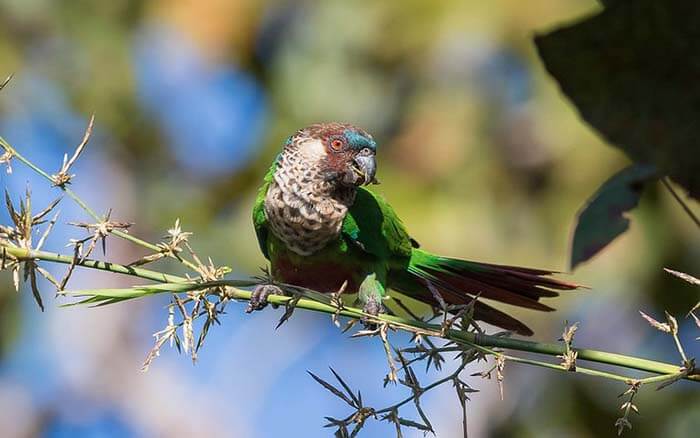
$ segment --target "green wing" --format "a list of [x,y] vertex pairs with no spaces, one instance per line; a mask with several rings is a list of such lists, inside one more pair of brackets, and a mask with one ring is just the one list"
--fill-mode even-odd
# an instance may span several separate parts
[[264,178],[263,185],[259,190],[257,195],[252,214],[254,227],[260,248],[265,257],[269,259],[267,240],[268,236],[269,228],[264,209],[264,202],[269,186],[273,179],[274,173],[277,167],[277,160],[275,160]]
[[342,231],[347,238],[366,252],[375,256],[382,260],[389,260],[395,257],[410,257],[412,248],[419,246],[408,234],[403,224],[389,204],[381,197],[362,187],[358,189],[355,201],[349,210],[343,223]]

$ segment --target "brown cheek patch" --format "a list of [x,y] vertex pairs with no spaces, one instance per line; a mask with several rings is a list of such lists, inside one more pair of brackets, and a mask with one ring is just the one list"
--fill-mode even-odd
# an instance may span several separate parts
[[328,150],[328,154],[324,159],[321,165],[323,170],[327,172],[337,173],[341,174],[346,172],[349,169],[347,164],[352,158],[352,154],[348,151],[342,151],[338,152],[330,150]]

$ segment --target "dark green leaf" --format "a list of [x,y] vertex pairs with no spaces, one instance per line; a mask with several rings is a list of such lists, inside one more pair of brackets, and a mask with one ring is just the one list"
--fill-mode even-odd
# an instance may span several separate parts
[[25,262],[25,273],[28,273],[30,281],[30,287],[32,291],[33,296],[42,313],[45,309],[42,300],[40,292],[38,288],[36,273],[35,265],[30,262]]
[[276,325],[275,329],[277,329],[287,321],[293,314],[295,309],[298,302],[301,298],[301,295],[296,295],[285,303],[285,311]]
[[423,421],[424,423],[425,430],[435,433],[430,422],[427,416],[420,405],[419,398],[415,398],[414,403],[416,410]]
[[402,425],[408,427],[415,428],[424,431],[428,432],[432,432],[432,429],[430,427],[420,423],[410,420],[402,418],[398,418],[398,422]]
[[349,436],[347,429],[345,425],[340,425],[334,435],[337,438],[348,438]]
[[5,193],[5,200],[6,206],[12,220],[15,225],[15,226],[19,226],[21,217],[20,216],[15,209],[10,197],[9,193],[6,188]]
[[204,323],[202,328],[195,348],[195,352],[199,352],[199,351],[203,344],[204,340],[206,337],[208,333],[209,329],[211,325],[212,319],[207,318]]
[[58,197],[60,198],[57,198],[53,201],[43,210],[32,218],[32,223],[33,225],[37,225],[43,223],[42,220],[45,216],[49,214],[58,204],[61,200],[62,198]]
[[357,397],[360,395],[358,391],[358,396],[355,396],[351,389],[344,381],[336,371],[331,367],[329,367],[331,371],[342,386],[355,403],[355,407],[358,408],[362,407],[361,399]]
[[350,399],[338,389],[329,383],[317,376],[313,373],[309,371],[306,372],[311,375],[315,380],[330,392],[347,403],[349,406],[354,407],[351,399]]
[[656,0],[614,1],[604,1],[607,6],[601,13],[536,38],[536,44],[540,55],[548,71],[558,82],[562,90],[573,102],[583,118],[595,128],[614,146],[622,150],[635,162],[655,165],[662,174],[668,175],[687,190],[695,199],[700,199],[700,156],[698,152],[696,127],[700,109],[700,87],[695,86],[700,75],[700,51],[693,42],[700,40],[700,2],[660,1]]
[[571,269],[595,255],[618,236],[627,230],[629,226],[629,219],[623,215],[634,208],[638,203],[645,184],[656,178],[655,170],[652,166],[632,165],[622,170],[606,181],[587,202],[577,215],[573,238],[570,265]]
[[364,426],[365,422],[363,421],[359,421],[353,429],[350,435],[350,438],[355,438],[359,433]]
[[338,428],[334,434],[335,437],[340,438],[348,438],[349,434],[347,430],[346,422],[330,417],[324,417],[328,422],[324,427],[328,428],[332,427],[336,427]]
[[396,434],[396,438],[404,438],[401,429],[401,424],[399,420],[398,412],[397,408],[393,408],[390,412],[382,416],[380,420],[390,422],[395,425]]

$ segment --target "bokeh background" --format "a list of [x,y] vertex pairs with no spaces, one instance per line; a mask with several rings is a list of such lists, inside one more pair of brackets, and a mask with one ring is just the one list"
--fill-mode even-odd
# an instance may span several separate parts
[[[113,219],[137,222],[131,232],[157,242],[178,217],[198,252],[232,268],[237,276],[256,274],[263,264],[249,216],[257,185],[288,134],[314,121],[335,120],[355,123],[371,131],[380,144],[378,191],[387,197],[422,246],[449,255],[495,262],[566,269],[574,214],[599,184],[629,161],[586,126],[541,67],[532,44],[532,35],[599,9],[595,0],[467,1],[303,1],[205,0],[97,1],[1,0],[0,5],[0,77],[14,72],[16,78],[0,94],[0,135],[51,173],[80,140],[90,114],[96,113],[96,134],[75,169],[74,187],[98,212],[114,208]],[[14,292],[9,274],[0,274],[0,435],[4,437],[224,436],[228,437],[329,436],[322,416],[345,416],[344,405],[311,380],[305,369],[327,377],[330,364],[375,406],[387,405],[407,394],[402,388],[381,388],[386,365],[380,342],[348,339],[323,316],[299,312],[282,329],[273,330],[281,310],[244,315],[244,304],[231,304],[219,327],[212,329],[197,364],[167,348],[146,374],[138,371],[156,331],[166,325],[165,297],[100,308],[60,308],[49,285],[42,284],[47,310],[41,314],[28,291]],[[697,230],[661,186],[646,192],[628,233],[570,277],[592,288],[549,301],[560,311],[547,314],[515,310],[536,330],[538,340],[556,341],[566,320],[581,322],[575,344],[678,362],[671,340],[644,323],[637,310],[660,316],[665,308],[682,317],[698,299],[698,291],[661,271],[665,266],[697,275],[700,246]],[[468,404],[470,436],[587,437],[612,436],[624,385],[507,364],[504,401],[499,400],[495,382],[474,377],[469,381],[479,390]],[[692,436],[700,427],[700,392],[692,385],[681,383],[658,393],[647,389],[637,398],[641,412],[628,436]],[[424,405],[440,438],[460,435],[460,409],[451,387],[427,394]],[[12,174],[1,173],[0,180],[16,199],[29,183],[37,206],[50,202],[58,192],[14,162]],[[72,287],[129,285],[131,280],[83,271],[73,279]],[[110,238],[107,257],[126,263],[144,255],[142,250]],[[50,249],[65,252],[68,238],[82,236],[78,230],[60,224],[47,243]],[[680,330],[690,355],[698,355],[697,330],[683,317]],[[61,205],[61,223],[89,219],[66,199]],[[368,437],[392,435],[390,424],[371,422],[362,433]],[[439,372],[420,376],[424,382],[438,378]]]

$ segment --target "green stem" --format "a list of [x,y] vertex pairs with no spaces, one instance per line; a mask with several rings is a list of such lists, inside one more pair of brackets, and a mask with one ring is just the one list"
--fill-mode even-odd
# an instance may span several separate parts
[[[544,343],[472,333],[458,330],[448,330],[442,338],[465,344],[484,347],[499,348],[534,353],[551,356],[558,356],[564,354],[566,346],[559,344]],[[578,359],[663,375],[674,375],[682,372],[681,366],[613,353],[589,349],[573,348],[578,354]],[[164,283],[181,283],[189,280],[183,277],[113,263],[85,260],[78,263],[79,266],[133,276]],[[42,251],[33,251],[4,245],[0,247],[8,254],[19,259],[35,259],[71,265],[74,257]],[[334,306],[307,299],[300,299],[294,307],[329,314],[336,314],[355,319],[365,316],[361,310],[348,307],[339,310]],[[395,316],[382,314],[375,317],[380,321],[391,323],[396,326],[414,330],[422,330],[433,336],[440,336],[441,326],[417,320],[409,320]],[[233,287],[229,287],[228,298],[239,300],[250,300],[252,292]],[[505,357],[509,360],[566,371],[561,366],[519,358]],[[623,380],[628,378],[604,372],[577,367],[581,373]],[[270,295],[267,300],[272,304],[285,305],[291,298],[286,296]],[[700,381],[700,374],[693,374],[683,377],[688,380]],[[226,280],[216,281],[216,285],[228,285]],[[194,285],[198,288],[206,287],[207,283]]]
[[676,347],[682,359],[683,363],[685,366],[689,366],[689,362],[679,338],[678,334],[676,329],[672,334]]
[[[683,373],[675,373],[677,374],[659,375],[637,380],[642,384],[647,384],[664,382],[670,380],[679,378]],[[695,375],[691,375],[691,377],[698,377]],[[697,380],[696,378],[692,380]]]
[[[680,366],[602,351],[588,349],[572,348],[572,350],[578,353],[577,360],[583,360],[602,363],[650,372],[662,374],[674,374],[680,372]],[[545,343],[538,343],[516,339],[458,332],[456,337],[463,337],[466,342],[473,342],[478,345],[483,345],[487,344],[493,347],[524,351],[553,356],[563,355],[565,351],[565,346],[559,344]],[[693,376],[699,378],[700,376]]]
[[[571,370],[561,365],[544,362],[530,359],[507,355],[501,353],[490,349],[482,345],[472,344],[478,349],[488,354],[495,356],[499,355],[508,360],[508,361],[530,365],[567,372],[573,372],[620,381],[627,382],[634,379],[629,377],[602,371],[576,366],[575,370]],[[659,377],[668,378],[668,374],[663,374]]]
[[[627,382],[631,380],[631,378],[607,372],[577,366],[575,370],[571,371],[560,365],[554,364],[506,355],[504,355],[504,358],[512,362],[520,363],[557,370],[567,372],[572,372],[620,381],[623,382]],[[667,378],[667,374],[663,374],[662,377]]]
[[[155,271],[108,262],[104,262],[88,259],[76,261],[76,266],[78,266],[132,276],[163,283],[174,283],[187,281],[187,278]],[[0,245],[0,256],[5,253],[14,257],[20,260],[35,259],[64,264],[72,264],[75,259],[71,256],[43,251],[30,251],[26,249],[10,246]]]

